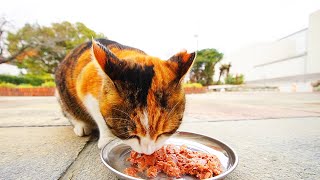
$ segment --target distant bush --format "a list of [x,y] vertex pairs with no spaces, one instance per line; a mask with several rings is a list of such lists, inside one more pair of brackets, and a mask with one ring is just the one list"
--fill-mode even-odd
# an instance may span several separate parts
[[4,82],[0,83],[0,87],[13,88],[30,88],[35,87],[33,85],[29,84],[22,84],[18,85],[10,83],[2,83]]
[[52,75],[50,74],[36,75],[31,74],[30,74],[23,75],[26,77],[34,79],[32,78],[38,78],[44,80],[46,82],[50,81],[54,81],[54,79]]
[[2,82],[0,83],[0,87],[13,88],[26,88],[41,87],[55,87],[55,83],[51,81],[47,81],[49,82],[46,82],[42,84],[40,85],[42,86],[34,86],[30,84],[20,84],[18,85],[10,83],[6,83]]
[[33,85],[29,84],[21,84],[16,87],[21,88],[30,88],[35,87]]
[[49,82],[46,82],[42,84],[41,83],[41,87],[55,87],[55,85],[56,87],[55,82],[51,81],[47,81]]
[[198,83],[185,83],[184,82],[183,87],[191,88],[189,87],[199,88],[203,87],[202,84]]
[[55,87],[55,85],[53,77],[50,75],[43,75],[39,76],[31,75],[18,76],[4,75],[0,75],[0,87],[17,88],[22,88],[41,87]]
[[10,83],[0,82],[0,87],[13,88],[15,88],[17,85]]
[[0,75],[0,82],[5,83],[9,83],[17,85],[24,84],[30,84],[34,86],[38,86],[45,82],[45,81],[40,78],[35,77],[19,76],[4,75]]
[[15,85],[19,85],[24,84],[24,87],[26,84],[34,86],[39,86],[45,83],[49,82],[53,82],[54,80],[52,76],[50,75],[43,75],[39,76],[33,75],[15,76],[7,75],[0,75],[0,83],[10,83]]
[[229,84],[236,85],[243,84],[244,82],[244,76],[243,74],[237,75],[233,76],[235,75],[229,74],[225,79],[225,84]]
[[215,85],[223,85],[224,83],[220,81],[216,81],[212,84]]

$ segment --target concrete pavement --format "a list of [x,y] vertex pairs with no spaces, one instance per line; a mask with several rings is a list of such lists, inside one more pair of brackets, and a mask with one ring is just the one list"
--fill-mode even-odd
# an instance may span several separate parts
[[0,133],[0,156],[1,154],[0,163],[0,179],[6,180],[9,179],[28,179],[32,180],[37,179],[41,180],[46,179],[58,179],[76,158],[88,141],[89,137],[82,138],[74,136],[71,127],[15,127],[13,128],[1,128]]
[[[219,139],[233,147],[239,155],[240,161],[236,169],[227,179],[320,179],[320,94],[282,93],[212,93],[214,94],[189,95],[185,119],[181,130],[199,133]],[[0,179],[117,179],[114,175],[108,171],[100,161],[96,138],[81,138],[74,135],[71,127],[66,119],[62,117],[59,107],[53,97],[0,97],[0,156]]]

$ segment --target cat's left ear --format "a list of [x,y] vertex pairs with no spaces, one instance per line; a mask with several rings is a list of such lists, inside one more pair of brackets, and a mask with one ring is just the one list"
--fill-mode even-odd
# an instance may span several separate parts
[[186,50],[182,50],[182,51],[171,57],[168,61],[171,65],[170,65],[174,70],[176,73],[176,80],[180,81],[178,82],[180,83],[191,68],[193,64],[196,57],[196,53],[195,52],[191,53],[187,53],[187,51]]
[[100,72],[107,75],[110,79],[114,81],[114,80],[119,79],[119,77],[124,68],[125,64],[125,62],[119,59],[107,48],[103,45],[98,42],[99,41],[92,40],[91,54],[93,62],[96,64],[99,69]]

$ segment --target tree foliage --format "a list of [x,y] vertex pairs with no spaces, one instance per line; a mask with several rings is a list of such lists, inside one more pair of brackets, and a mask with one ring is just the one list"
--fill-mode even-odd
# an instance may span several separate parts
[[6,37],[8,30],[10,22],[4,17],[1,17],[0,20],[0,64],[3,63],[7,62],[10,59],[14,59],[10,56],[11,57],[5,57],[6,51],[6,46],[7,44]]
[[8,34],[7,41],[9,42],[7,47],[10,54],[17,54],[14,63],[20,68],[26,68],[28,71],[28,73],[35,74],[42,74],[46,73],[53,74],[56,68],[60,61],[62,61],[68,52],[78,45],[93,38],[98,38],[103,37],[103,34],[97,33],[87,27],[82,23],[77,23],[73,24],[67,21],[60,23],[52,23],[51,26],[41,26],[38,24],[27,24],[16,32],[9,32]]
[[215,49],[204,49],[197,52],[197,56],[193,66],[191,70],[191,74],[190,80],[193,82],[197,82],[202,84],[203,85],[209,85],[213,84],[213,77],[215,70],[215,65],[223,58],[223,54],[219,52]]
[[239,85],[244,83],[244,76],[243,74],[231,75],[233,74],[228,74],[225,79],[225,84]]
[[223,75],[227,76],[225,77],[229,76],[230,69],[231,67],[231,63],[227,64],[221,64],[221,66],[219,68],[220,72],[219,73],[218,83],[221,83],[220,80]]

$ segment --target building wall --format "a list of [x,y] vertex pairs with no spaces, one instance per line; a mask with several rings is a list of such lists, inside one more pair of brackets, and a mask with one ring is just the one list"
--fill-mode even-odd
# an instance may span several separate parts
[[252,81],[268,79],[277,78],[286,76],[297,75],[302,75],[305,73],[305,69],[304,65],[306,60],[306,38],[307,30],[305,29],[295,33],[289,36],[272,43],[268,43],[268,44],[264,46],[257,58],[261,59],[256,63],[252,64],[252,66],[247,72],[247,81]]
[[282,38],[276,41],[257,44],[247,47],[227,56],[222,60],[221,64],[231,62],[232,66],[231,69],[231,73],[236,74],[244,74],[247,83],[251,83],[268,85],[285,86],[285,91],[305,91],[311,91],[311,81],[320,80],[320,10],[310,15],[309,23],[309,27]]
[[310,73],[319,73],[320,71],[320,10],[312,14],[311,15],[309,19],[309,27],[308,40],[307,44],[308,48],[307,69],[307,72]]
[[25,74],[27,73],[26,69],[19,69],[17,66],[4,63],[5,64],[0,64],[0,74],[14,75],[16,76],[21,74]]

